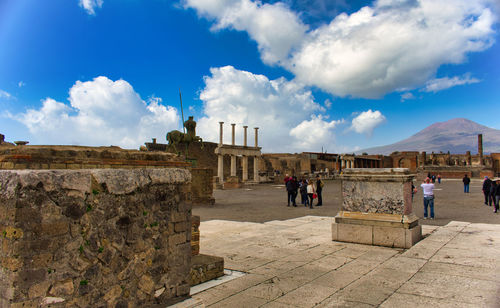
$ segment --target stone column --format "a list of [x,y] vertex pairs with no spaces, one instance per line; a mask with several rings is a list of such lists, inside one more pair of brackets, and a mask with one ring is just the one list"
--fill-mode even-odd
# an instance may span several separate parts
[[231,166],[230,175],[232,176],[236,176],[236,155],[231,155]]
[[343,159],[341,159],[341,168],[344,169],[345,167],[345,160]]
[[482,134],[478,134],[478,153],[481,166],[482,164],[483,166],[483,138]]
[[242,178],[243,182],[249,181],[248,180],[248,156],[243,156],[242,159],[242,165],[243,171]]
[[254,128],[255,132],[255,147],[258,147],[258,129],[260,128],[256,127]]
[[233,123],[232,125],[231,123],[232,127],[232,144],[234,147],[235,143],[235,125],[237,125]]
[[222,146],[223,144],[223,126],[224,122],[219,122],[220,126],[220,140],[219,145]]
[[259,158],[256,156],[254,158],[254,180],[255,182],[259,182],[258,167],[258,162]]
[[248,126],[243,126],[244,130],[244,145],[246,148],[247,144],[247,130]]
[[223,173],[223,167],[224,163],[223,159],[223,155],[219,154],[218,157],[218,174],[219,182],[222,184],[224,182]]

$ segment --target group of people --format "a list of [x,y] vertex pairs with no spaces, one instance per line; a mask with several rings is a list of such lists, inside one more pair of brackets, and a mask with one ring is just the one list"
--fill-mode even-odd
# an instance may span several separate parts
[[500,178],[496,178],[490,179],[486,175],[484,178],[482,189],[484,196],[485,200],[483,204],[491,206],[494,205],[494,213],[498,213],[499,208],[500,194]]
[[296,176],[290,176],[287,174],[284,179],[285,184],[287,192],[287,206],[297,206],[296,202],[296,198],[300,190],[301,200],[301,204],[312,209],[314,199],[318,199],[316,206],[322,206],[322,190],[324,186],[323,182],[318,175],[315,182],[313,179],[307,180],[303,177],[299,182]]

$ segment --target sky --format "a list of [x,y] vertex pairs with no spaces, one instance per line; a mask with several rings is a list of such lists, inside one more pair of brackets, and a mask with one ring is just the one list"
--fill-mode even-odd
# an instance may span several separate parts
[[[8,141],[26,140],[33,144],[112,146],[135,149],[154,138],[164,143],[167,131],[182,130],[182,117],[194,116],[197,123],[196,133],[206,141],[219,142],[219,122],[224,122],[224,142],[230,143],[231,123],[236,123],[236,143],[243,144],[243,125],[249,126],[249,141],[253,145],[253,127],[259,127],[259,144],[264,152],[314,152],[345,153],[401,141],[433,123],[458,118],[466,118],[492,128],[500,129],[500,57],[499,36],[500,2],[496,0],[385,0],[372,1],[350,0],[235,0],[0,0],[0,131]],[[182,94],[183,109],[181,110],[179,90]]]

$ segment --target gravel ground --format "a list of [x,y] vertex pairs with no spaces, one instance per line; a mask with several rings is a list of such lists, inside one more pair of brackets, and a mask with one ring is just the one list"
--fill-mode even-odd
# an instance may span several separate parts
[[[325,181],[325,186],[323,192],[323,206],[310,209],[299,204],[295,207],[287,207],[287,195],[284,185],[262,184],[249,186],[239,189],[214,191],[215,205],[193,205],[193,215],[199,215],[202,221],[215,220],[215,219],[224,220],[252,222],[264,222],[274,220],[284,220],[308,215],[327,216],[335,216],[340,209],[340,181]],[[421,224],[438,225],[444,225],[451,221],[463,221],[475,223],[500,224],[500,214],[493,214],[493,207],[485,206],[482,191],[482,181],[473,179],[470,185],[470,194],[464,194],[462,180],[444,179],[441,184],[436,183],[435,198],[435,220],[421,220]],[[419,183],[415,182],[419,190],[414,199],[413,209],[416,216],[423,217],[423,208],[422,193]],[[300,195],[296,201],[300,204]]]

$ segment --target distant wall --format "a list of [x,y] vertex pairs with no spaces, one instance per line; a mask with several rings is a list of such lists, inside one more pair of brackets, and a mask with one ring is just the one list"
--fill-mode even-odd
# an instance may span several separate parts
[[66,307],[149,307],[155,305],[167,306],[189,296],[189,278],[191,258],[191,209],[189,201],[190,175],[188,170],[172,168],[168,169],[118,170],[40,170],[0,171],[0,247],[0,307],[37,307],[59,302]]

